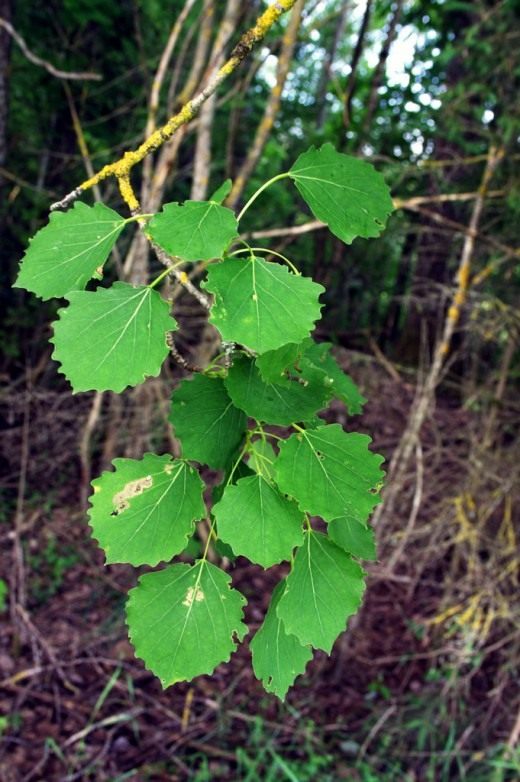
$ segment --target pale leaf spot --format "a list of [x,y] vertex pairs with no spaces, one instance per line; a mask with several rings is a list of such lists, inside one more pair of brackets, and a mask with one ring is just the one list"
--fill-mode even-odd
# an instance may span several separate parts
[[127,483],[124,488],[113,497],[114,513],[116,515],[124,511],[130,507],[129,500],[141,494],[147,489],[151,488],[153,484],[153,479],[151,475],[148,475]]
[[186,596],[182,604],[187,607],[191,607],[194,602],[202,602],[205,598],[204,592],[198,586],[195,588],[190,586],[187,591]]

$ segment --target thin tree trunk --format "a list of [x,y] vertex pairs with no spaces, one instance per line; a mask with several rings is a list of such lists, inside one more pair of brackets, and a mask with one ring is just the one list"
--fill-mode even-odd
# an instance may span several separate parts
[[280,106],[283,89],[289,72],[301,19],[304,0],[297,0],[293,8],[285,34],[283,38],[281,50],[278,61],[276,80],[265,109],[263,117],[258,127],[252,144],[245,160],[237,173],[231,192],[227,200],[228,207],[235,208],[240,198],[246,184],[257,164],[271,131]]
[[[211,138],[217,98],[217,93],[213,93],[201,109],[198,126],[194,162],[194,168],[191,195],[192,200],[204,200],[207,195],[211,163]],[[220,68],[225,58],[225,50],[230,38],[236,27],[237,19],[241,4],[239,0],[228,0],[225,12],[214,43],[210,60],[210,68]]]
[[[5,29],[0,28],[0,166],[4,166],[7,156],[7,135],[8,101],[9,66],[10,60],[11,38]],[[11,19],[11,4],[10,0],[0,0],[0,16],[9,23]],[[3,179],[0,175],[0,187],[3,183]]]
[[330,49],[326,52],[317,92],[316,102],[317,114],[316,126],[317,130],[321,130],[324,125],[327,113],[327,87],[331,78],[332,68],[335,60],[338,47],[345,30],[348,8],[349,10],[350,0],[342,0],[339,11],[334,35]]
[[343,122],[346,129],[351,123],[352,104],[357,80],[357,71],[363,51],[366,34],[368,30],[370,21],[373,0],[367,0],[365,9],[351,61],[350,65],[351,69],[347,82],[344,101]]
[[397,32],[397,27],[401,15],[403,4],[403,0],[397,0],[392,7],[391,13],[384,42],[380,52],[378,62],[372,76],[370,91],[364,118],[358,141],[358,147],[366,140],[368,132],[378,104],[378,91],[383,79],[390,49],[395,39]]

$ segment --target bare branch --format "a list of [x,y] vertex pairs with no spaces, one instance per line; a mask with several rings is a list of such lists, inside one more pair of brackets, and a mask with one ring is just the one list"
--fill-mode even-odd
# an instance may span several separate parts
[[47,70],[50,74],[57,78],[71,80],[91,80],[100,81],[103,77],[99,74],[88,72],[68,72],[58,69],[46,60],[44,60],[32,52],[27,45],[24,39],[7,20],[0,18],[0,27],[4,28],[17,44],[26,58],[32,63]]

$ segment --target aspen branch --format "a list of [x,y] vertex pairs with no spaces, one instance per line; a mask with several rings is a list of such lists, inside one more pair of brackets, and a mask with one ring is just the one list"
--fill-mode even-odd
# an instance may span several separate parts
[[51,206],[51,210],[66,208],[84,192],[110,176],[115,176],[118,181],[121,194],[131,211],[139,211],[139,204],[130,182],[130,173],[133,167],[142,161],[147,155],[156,150],[172,137],[182,126],[187,124],[198,112],[203,104],[218,88],[223,81],[233,73],[258,42],[262,40],[281,15],[292,8],[297,0],[280,0],[269,6],[257,20],[255,25],[242,36],[228,59],[209,80],[205,88],[185,104],[181,110],[167,121],[163,126],[155,131],[135,151],[128,151],[118,160],[105,166],[93,177],[88,179],[61,200]]
[[102,78],[100,74],[89,72],[68,72],[58,69],[50,63],[33,53],[29,48],[25,40],[6,19],[0,18],[0,27],[6,30],[6,31],[18,45],[27,60],[36,65],[43,68],[56,78],[72,80],[91,80],[100,81]]

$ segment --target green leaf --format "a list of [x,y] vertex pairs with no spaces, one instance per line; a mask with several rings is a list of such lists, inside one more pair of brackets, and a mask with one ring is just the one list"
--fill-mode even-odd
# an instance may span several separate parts
[[281,491],[295,498],[303,510],[331,521],[342,516],[365,523],[373,508],[380,500],[376,493],[381,489],[383,474],[380,467],[383,457],[369,451],[368,446],[372,439],[366,435],[357,433],[345,433],[338,423],[295,434],[281,443],[279,455],[275,463],[276,481]]
[[290,273],[286,267],[254,257],[246,258],[230,258],[209,267],[207,280],[201,285],[216,297],[211,309],[209,320],[220,332],[224,340],[239,343],[258,353],[276,349],[289,342],[298,342],[308,335],[320,315],[319,297],[325,289],[308,278]]
[[276,457],[273,447],[267,440],[259,439],[250,443],[248,455],[249,456],[248,463],[249,467],[256,473],[271,481],[274,477],[274,464]]
[[181,443],[183,457],[209,466],[215,469],[225,469],[238,447],[245,433],[247,422],[245,414],[234,406],[221,378],[212,378],[199,374],[192,379],[184,380],[173,393],[170,420]]
[[322,370],[325,374],[325,383],[329,389],[332,396],[343,401],[351,415],[361,414],[363,406],[367,400],[360,392],[358,388],[350,376],[344,372],[330,352],[332,345],[328,343],[313,343],[306,349],[302,365],[303,374],[305,378],[307,366],[313,366]]
[[213,201],[187,201],[183,204],[171,203],[164,205],[163,210],[152,218],[147,228],[147,232],[167,253],[186,261],[208,260],[221,257],[229,244],[237,235],[237,221],[233,212]]
[[247,632],[247,626],[242,622],[245,599],[240,592],[230,587],[231,578],[219,568],[205,561],[199,561],[193,565],[175,564],[164,569],[141,576],[138,585],[130,591],[127,606],[127,623],[136,654],[159,679],[164,687],[205,674],[211,674],[217,665],[228,661],[232,652],[236,649],[236,640],[240,641]]
[[271,602],[263,623],[250,643],[253,669],[256,677],[261,680],[266,691],[274,693],[283,701],[288,690],[298,676],[304,672],[307,664],[312,658],[312,650],[307,646],[302,646],[296,637],[287,633],[282,622],[277,615],[277,607],[280,599],[285,589],[285,581],[281,581],[275,588],[272,595]]
[[305,543],[297,552],[291,572],[286,581],[286,589],[278,605],[277,614],[284,624],[287,633],[295,635],[302,644],[322,649],[329,654],[338,635],[345,630],[348,617],[355,613],[360,606],[364,588],[364,573],[360,566],[323,534],[310,531],[305,535]]
[[375,560],[377,556],[374,531],[370,526],[366,526],[359,521],[355,519],[343,517],[336,519],[328,523],[328,534],[332,541],[345,551],[356,557],[367,560]]
[[303,354],[307,346],[313,340],[307,339],[300,343],[288,343],[275,350],[264,353],[256,359],[256,364],[264,381],[277,383],[286,377],[286,370],[294,365]]
[[58,311],[59,319],[54,325],[54,337],[50,340],[56,346],[52,357],[62,365],[60,371],[69,379],[74,392],[93,390],[120,392],[128,386],[134,386],[144,381],[147,376],[158,376],[162,364],[168,353],[166,333],[175,329],[177,324],[169,313],[169,305],[157,292],[148,287],[137,287],[121,282],[117,282],[109,288],[99,288],[94,292],[85,291],[71,292],[67,295],[70,305]]
[[226,387],[234,405],[257,420],[277,425],[286,425],[311,418],[326,405],[327,395],[323,387],[304,386],[296,381],[283,380],[276,384],[264,382],[254,362],[243,357],[236,359],[225,380]]
[[47,225],[38,231],[32,239],[22,261],[17,279],[13,287],[22,288],[32,292],[44,299],[56,297],[65,297],[70,291],[84,289],[89,280],[100,275],[95,273],[103,265],[126,223],[125,219],[111,209],[100,203],[91,207],[81,202],[76,202],[73,208],[66,212],[52,212]]
[[293,548],[301,545],[303,536],[302,528],[303,515],[296,504],[282,496],[275,488],[259,474],[239,480],[235,485],[229,485],[224,491],[222,498],[213,508],[213,513],[217,521],[218,536],[230,545],[236,555],[241,555],[266,568],[290,558]]
[[232,180],[229,178],[222,183],[212,195],[209,200],[210,201],[222,204],[230,193],[232,188]]
[[290,170],[289,173],[301,195],[317,219],[327,224],[332,232],[348,245],[358,236],[366,238],[379,236],[383,229],[389,214],[393,211],[393,205],[389,190],[382,175],[369,164],[362,160],[337,152],[331,144],[327,143],[319,149],[312,147],[300,156]]
[[113,460],[114,472],[105,472],[92,482],[93,491],[89,513],[90,524],[94,536],[105,551],[107,563],[129,563],[136,566],[142,564],[155,565],[162,561],[167,561],[184,550],[194,530],[194,522],[206,516],[202,495],[204,486],[197,472],[184,461],[175,460],[169,455],[159,456],[148,452],[141,460],[117,459]]

